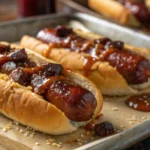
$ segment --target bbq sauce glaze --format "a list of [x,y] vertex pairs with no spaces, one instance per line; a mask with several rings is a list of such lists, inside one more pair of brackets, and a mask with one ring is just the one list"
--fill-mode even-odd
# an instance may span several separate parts
[[123,75],[123,76],[129,84],[141,84],[148,81],[148,79],[150,75],[150,62],[142,56],[141,56],[130,51],[125,50],[124,47],[124,43],[120,41],[112,41],[111,39],[107,38],[95,39],[97,40],[92,41],[85,39],[79,36],[70,29],[66,27],[60,26],[59,26],[54,29],[45,29],[40,31],[37,35],[37,39],[38,39],[44,42],[49,43],[54,47],[57,48],[69,48],[71,52],[72,51],[75,51],[79,53],[87,53],[91,55],[87,57],[83,57],[84,65],[84,75],[88,76],[91,68],[93,64],[97,61],[105,61],[109,62],[110,65],[117,69],[118,72]]
[[65,70],[62,65],[58,64],[49,63],[41,65],[38,65],[34,62],[28,59],[28,56],[25,50],[26,49],[14,50],[9,47],[11,46],[0,44],[0,72],[9,75],[10,79],[24,86],[31,86],[33,92],[39,94],[44,97],[45,97],[46,100],[54,105],[59,109],[64,112],[67,117],[71,120],[76,121],[86,121],[90,119],[92,117],[97,104],[96,100],[92,93],[71,81],[71,80],[65,77],[63,73]]
[[127,106],[128,106],[133,109],[140,111],[146,112],[150,112],[150,93],[145,93],[143,94],[132,96],[126,100],[126,102]]
[[150,12],[147,6],[146,5],[145,0],[116,0],[122,4],[131,11],[131,12],[138,20],[138,21],[142,23],[142,25],[148,28],[150,28]]

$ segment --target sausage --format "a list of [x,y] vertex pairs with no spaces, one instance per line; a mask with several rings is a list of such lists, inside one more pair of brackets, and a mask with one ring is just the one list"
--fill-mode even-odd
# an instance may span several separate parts
[[[124,50],[124,43],[120,41],[112,41],[111,39],[107,38],[103,38],[94,40],[93,42],[78,36],[73,31],[71,32],[69,28],[60,27],[53,29],[48,29],[40,31],[37,36],[40,40],[51,43],[56,44],[56,47],[61,47],[66,48],[65,41],[69,36],[71,39],[66,47],[73,51],[80,52],[89,53],[92,58],[93,56],[95,61],[92,61],[92,63],[96,62],[95,58],[99,61],[105,61],[109,62],[110,65],[117,69],[118,72],[125,78],[129,85],[130,84],[140,84],[148,81],[148,79],[150,75],[150,62],[146,59],[143,57],[132,52],[131,52]],[[91,66],[94,64],[89,64]],[[90,68],[87,69],[90,70]],[[58,40],[53,40],[56,39]]]
[[9,75],[12,80],[22,85],[27,86],[29,84],[31,76],[29,76],[31,75],[25,72],[24,71],[22,68],[18,68],[14,70],[9,74],[11,75]]
[[[24,86],[31,86],[33,92],[39,94],[44,97],[46,98],[46,100],[54,105],[63,112],[64,112],[67,117],[71,120],[76,121],[86,121],[92,118],[93,115],[97,104],[96,100],[92,93],[71,81],[63,76],[63,66],[59,64],[47,63],[47,64],[30,67],[30,62],[26,53],[24,49],[23,49],[8,53],[10,54],[6,54],[1,57],[0,56],[1,71],[2,72],[9,75],[10,79]],[[32,63],[35,65],[33,61]],[[3,61],[1,61],[2,58]]]
[[96,107],[96,101],[94,97],[90,92],[83,88],[73,84],[69,81],[65,80],[54,80],[50,85],[47,91],[46,90],[46,95],[45,95],[48,101],[53,104],[58,108],[64,112],[67,117],[71,120],[76,121],[86,121],[90,119],[93,115],[94,111]]
[[139,84],[145,82],[147,82],[150,75],[150,62],[143,57],[138,55],[133,54],[129,52],[121,51],[116,51],[112,53],[105,59],[109,62],[110,66],[111,65],[117,69],[123,76],[129,84]]
[[58,108],[65,113],[65,114],[70,120],[77,121],[85,121],[89,120],[92,116],[96,107],[96,101],[94,97],[90,92],[83,88],[79,86],[74,84],[68,80],[61,76],[59,76],[47,78],[44,76],[34,75],[34,76],[31,82],[32,87],[34,92],[40,94],[44,94],[48,102],[52,103],[54,105]]
[[145,25],[149,25],[150,23],[150,13],[147,7],[146,6],[146,5],[144,0],[137,0],[139,1],[135,0],[118,0],[118,2],[120,2],[122,4],[132,12],[136,17],[139,21]]

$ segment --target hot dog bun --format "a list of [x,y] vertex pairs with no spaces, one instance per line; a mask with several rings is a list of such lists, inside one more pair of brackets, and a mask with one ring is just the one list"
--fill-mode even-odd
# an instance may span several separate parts
[[[107,62],[103,61],[103,62],[99,61],[94,63],[93,62],[88,78],[93,81],[104,95],[111,95],[109,96],[116,95],[120,95],[118,96],[126,95],[130,95],[138,93],[139,91],[142,92],[146,89],[149,88],[150,83],[149,81],[145,83],[133,86],[128,84],[121,74]],[[51,48],[51,45],[46,44],[32,37],[28,36],[23,36],[19,45],[29,48],[38,53],[63,64],[68,67],[76,70],[81,73],[83,73],[83,67],[84,63],[83,56],[89,56],[89,54],[82,53],[78,53],[64,49],[60,48]],[[145,57],[149,60],[150,60],[150,52],[145,49],[137,48],[127,45],[125,45],[125,49],[129,50],[144,56]],[[93,33],[85,33],[79,30],[74,30],[74,32],[78,35],[87,39],[93,40],[102,37]]]
[[[42,96],[36,94],[31,91],[31,87],[26,87],[19,84],[10,80],[8,75],[0,73],[0,85],[1,83],[0,90],[0,112],[6,116],[19,122],[23,124],[31,127],[37,130],[48,133],[54,135],[59,135],[63,134],[70,133],[76,130],[81,126],[87,123],[89,121],[82,122],[72,121],[67,118],[63,112],[53,105],[45,100]],[[74,71],[70,70],[66,70],[64,73],[64,76],[70,79],[75,83],[76,83],[82,87],[89,90],[94,96],[96,98],[97,104],[96,108],[93,115],[93,118],[97,116],[99,114],[102,107],[103,99],[100,93],[100,91],[96,88],[94,84],[84,77]],[[43,64],[48,62],[52,63],[56,63],[54,61],[48,60],[34,52],[26,49],[27,54],[29,59],[36,62],[38,64]],[[14,48],[18,46],[12,45],[10,46]],[[4,43],[7,44],[9,43]]]
[[121,4],[118,2],[114,0],[104,0],[106,1],[100,0],[88,0],[88,6],[92,9],[101,14],[120,23],[121,24],[125,25],[129,25],[137,27],[141,26],[141,24],[137,19],[131,12],[128,8],[126,8]]

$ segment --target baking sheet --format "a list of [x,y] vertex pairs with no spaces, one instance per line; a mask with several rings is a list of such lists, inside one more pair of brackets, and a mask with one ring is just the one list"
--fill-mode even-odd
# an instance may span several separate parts
[[[77,131],[73,133],[68,135],[58,136],[52,136],[38,132],[32,131],[28,128],[11,121],[11,120],[1,115],[0,118],[0,128],[1,126],[0,134],[26,145],[33,149],[38,150],[57,149],[68,150],[77,148],[82,149],[99,149],[103,150],[108,149],[106,150],[113,149],[122,149],[126,148],[143,139],[150,136],[150,113],[146,113],[133,110],[127,107],[124,102],[127,97],[115,97],[111,98],[109,97],[105,97],[103,111],[102,109],[103,116],[97,122],[107,121],[111,122],[119,133],[110,137],[100,139],[100,138],[93,135],[93,133],[88,132],[81,128]],[[66,25],[72,20],[76,20],[81,22],[91,30],[95,29],[99,26],[103,26],[105,29],[105,31],[109,31],[110,25],[108,24],[106,25],[102,23],[97,18],[83,14],[78,13],[73,15],[67,15],[63,14],[59,15],[46,16],[30,18],[29,19],[16,21],[0,24],[0,40],[3,40],[11,42],[18,41],[24,34],[28,34],[33,36],[41,29],[47,27],[53,27],[59,24],[62,25]],[[148,37],[146,41],[141,37],[133,38],[133,35],[127,34],[126,35],[123,29],[121,34],[124,34],[125,39],[131,39],[135,45],[137,40],[142,47],[144,43],[140,41],[145,42],[145,46],[150,43]],[[113,33],[106,32],[108,36],[114,34],[119,38],[118,28],[117,28],[111,32]],[[101,33],[99,29],[97,33]],[[83,148],[82,145],[86,145]],[[87,20],[93,20],[91,21]]]

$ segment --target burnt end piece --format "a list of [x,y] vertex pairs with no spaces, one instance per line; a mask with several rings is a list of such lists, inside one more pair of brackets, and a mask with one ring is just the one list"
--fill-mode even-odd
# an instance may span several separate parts
[[1,44],[0,42],[0,53],[7,52],[11,51],[10,50],[10,45]]
[[9,54],[8,56],[12,58],[12,60],[16,62],[17,61],[23,62],[28,60],[28,57],[26,52],[24,48],[20,50],[17,50]]
[[103,137],[111,135],[115,133],[114,129],[112,124],[108,122],[102,122],[104,123],[96,124],[95,127],[95,131],[96,135],[101,136],[99,137]]
[[63,66],[59,64],[48,63],[48,64],[44,66],[43,73],[45,76],[51,76],[62,75],[63,70]]
[[66,37],[73,33],[72,29],[68,28],[64,26],[58,26],[55,28],[56,34],[56,36],[61,37]]
[[14,70],[10,73],[10,75],[11,79],[16,82],[22,85],[27,86],[29,84],[30,80],[30,75],[28,73],[24,72],[22,68],[18,68]]

